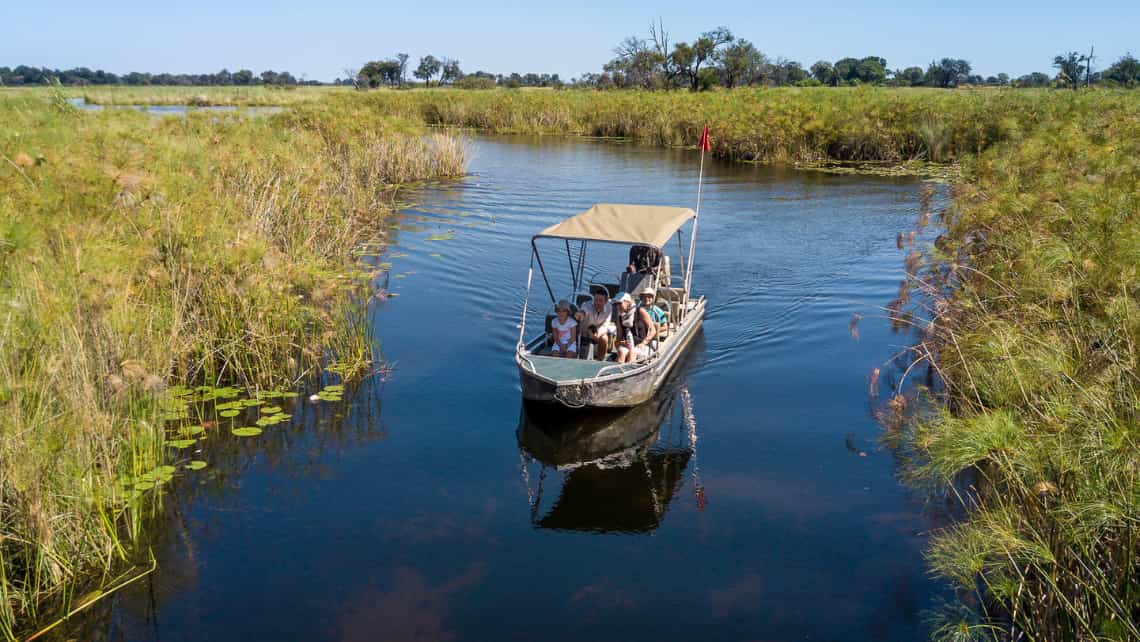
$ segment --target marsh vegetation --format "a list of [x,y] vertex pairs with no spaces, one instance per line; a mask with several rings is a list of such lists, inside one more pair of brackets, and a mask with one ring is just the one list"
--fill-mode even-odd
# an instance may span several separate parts
[[221,403],[296,390],[315,373],[330,369],[347,381],[366,375],[380,357],[352,305],[368,293],[369,273],[353,259],[352,250],[384,241],[384,221],[391,209],[393,185],[465,173],[465,148],[459,138],[334,99],[265,118],[247,118],[234,114],[191,114],[184,118],[156,118],[129,109],[79,113],[59,95],[0,93],[0,308],[0,462],[0,631],[10,638],[46,613],[63,611],[75,603],[77,589],[113,579],[146,512],[185,446],[184,401],[215,402],[209,390],[228,390]]

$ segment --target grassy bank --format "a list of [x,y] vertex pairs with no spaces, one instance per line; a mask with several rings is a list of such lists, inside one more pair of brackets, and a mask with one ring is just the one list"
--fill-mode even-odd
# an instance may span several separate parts
[[367,99],[386,113],[418,118],[429,124],[456,126],[503,133],[554,134],[627,137],[646,144],[662,146],[695,146],[705,123],[712,129],[712,153],[727,159],[764,162],[811,163],[834,161],[904,162],[912,160],[948,162],[981,152],[992,145],[1034,131],[1042,122],[1069,121],[1090,112],[1117,109],[1138,100],[1126,92],[992,91],[981,92],[874,88],[845,90],[783,88],[701,92],[602,92],[582,90],[536,92],[435,90],[369,93]]
[[131,110],[82,113],[40,94],[0,94],[0,564],[0,637],[11,637],[72,598],[71,592],[125,558],[143,506],[155,493],[140,494],[122,483],[171,459],[160,401],[168,385],[232,383],[247,389],[289,385],[336,359],[350,372],[364,366],[358,327],[339,311],[353,247],[377,237],[392,198],[385,185],[464,173],[464,149],[457,139],[332,98],[264,119],[218,114],[158,118]]
[[87,103],[105,105],[183,105],[208,106],[285,106],[314,101],[333,94],[351,92],[351,88],[322,86],[249,86],[178,87],[160,86],[99,86],[93,87],[62,88],[63,92],[69,97],[84,98]]
[[951,619],[941,631],[948,639],[1140,640],[1140,381],[1137,377],[1140,345],[1140,103],[1092,94],[1072,99],[1073,107],[963,164],[964,180],[946,217],[948,230],[931,270],[914,283],[933,297],[933,306],[918,312],[930,322],[913,357],[934,362],[946,386],[948,405],[934,416],[902,425],[893,437],[911,453],[910,479],[963,500],[969,518],[935,537],[929,556],[933,569],[982,606],[982,619]]

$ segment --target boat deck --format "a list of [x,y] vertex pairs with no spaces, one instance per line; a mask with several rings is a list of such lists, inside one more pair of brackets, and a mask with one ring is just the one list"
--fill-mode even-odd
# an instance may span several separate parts
[[611,361],[598,361],[591,359],[565,358],[534,355],[529,355],[528,358],[535,368],[536,373],[543,377],[556,382],[571,381],[595,378],[603,368],[607,368],[606,375],[618,374],[623,371],[637,368],[645,364],[630,364],[620,365]]

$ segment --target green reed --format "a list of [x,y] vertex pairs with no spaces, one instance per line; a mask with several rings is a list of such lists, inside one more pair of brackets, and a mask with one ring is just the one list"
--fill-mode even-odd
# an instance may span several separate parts
[[233,382],[252,389],[292,384],[327,366],[331,356],[353,355],[351,376],[365,372],[367,326],[342,308],[368,275],[351,260],[351,250],[376,238],[392,208],[392,185],[465,173],[464,144],[453,136],[423,131],[419,124],[383,116],[335,96],[264,119],[217,113],[158,118],[131,110],[91,112],[55,109],[41,92],[0,93],[0,418],[0,633],[12,639],[48,613],[68,612],[79,588],[98,584],[127,560],[131,545],[141,537],[161,495],[134,492],[122,482],[154,470],[169,458],[160,399],[165,388],[180,382]]

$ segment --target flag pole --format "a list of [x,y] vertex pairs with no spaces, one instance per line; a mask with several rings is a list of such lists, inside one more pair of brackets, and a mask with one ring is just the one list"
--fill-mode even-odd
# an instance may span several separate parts
[[699,146],[701,150],[698,178],[698,185],[695,214],[694,220],[691,232],[687,265],[685,271],[685,281],[684,285],[686,300],[689,296],[691,281],[691,277],[693,266],[696,234],[699,218],[703,180],[703,168],[705,155],[705,151],[710,147],[709,142],[709,132],[707,124],[703,130]]

